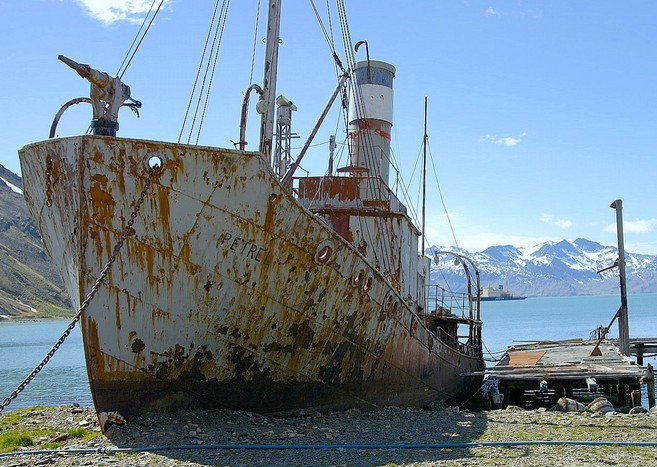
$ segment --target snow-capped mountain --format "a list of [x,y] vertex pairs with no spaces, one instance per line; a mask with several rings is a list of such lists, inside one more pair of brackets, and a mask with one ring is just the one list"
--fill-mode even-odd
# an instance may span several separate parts
[[[598,274],[597,271],[612,266],[618,257],[617,247],[604,246],[592,241],[580,238],[574,241],[546,242],[529,249],[519,248],[509,245],[490,247],[482,251],[473,253],[453,247],[433,246],[425,252],[432,257],[434,252],[443,250],[452,251],[470,258],[475,264],[480,273],[482,287],[492,286],[496,288],[500,285],[515,295],[532,296],[557,296],[614,294],[619,292],[619,283],[618,268],[613,268]],[[630,253],[625,251],[628,293],[646,293],[657,292],[657,256]],[[455,264],[451,255],[440,255],[440,263],[432,262],[431,277],[431,284],[448,284],[452,290],[465,290],[465,281],[463,267]]]

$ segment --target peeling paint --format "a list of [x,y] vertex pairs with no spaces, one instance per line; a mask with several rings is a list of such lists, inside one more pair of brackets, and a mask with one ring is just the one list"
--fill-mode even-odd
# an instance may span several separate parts
[[[342,177],[304,180],[297,200],[282,188],[259,154],[161,143],[87,136],[52,140],[27,147],[20,158],[40,161],[41,167],[24,169],[26,196],[49,251],[64,276],[68,291],[79,303],[90,290],[131,215],[146,178],[146,159],[155,151],[165,161],[118,257],[83,318],[83,338],[96,410],[116,411],[130,418],[143,410],[179,407],[225,407],[263,412],[322,410],[402,404],[420,404],[437,397],[458,398],[467,387],[461,385],[457,355],[436,338],[416,316],[422,288],[416,268],[417,260],[417,233],[401,204],[384,185],[380,197],[361,180]],[[59,173],[51,210],[45,209],[45,154],[54,154]],[[481,356],[458,355],[464,365],[482,368]]]

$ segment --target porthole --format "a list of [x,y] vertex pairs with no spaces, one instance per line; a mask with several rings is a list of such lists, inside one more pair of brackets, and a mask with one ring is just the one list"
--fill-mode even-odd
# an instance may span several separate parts
[[393,292],[389,292],[384,302],[384,309],[389,318],[394,318],[397,314],[399,304]]
[[397,315],[399,308],[399,302],[395,300],[394,305],[393,303],[392,315],[395,316]]
[[351,281],[353,286],[356,287],[360,286],[360,285],[363,281],[365,277],[365,272],[363,269],[359,269],[353,276]]
[[318,262],[323,263],[327,262],[330,258],[332,251],[331,247],[327,245],[325,245],[319,250],[317,255],[318,259]]
[[364,282],[363,287],[363,292],[368,293],[371,288],[373,284],[373,280],[372,276],[367,276],[367,277]]
[[327,240],[320,243],[317,248],[314,258],[317,263],[324,264],[330,260],[333,255],[334,249],[332,242]]
[[417,331],[418,323],[418,319],[415,317],[413,317],[410,325],[409,331],[411,335],[411,336],[415,336]]

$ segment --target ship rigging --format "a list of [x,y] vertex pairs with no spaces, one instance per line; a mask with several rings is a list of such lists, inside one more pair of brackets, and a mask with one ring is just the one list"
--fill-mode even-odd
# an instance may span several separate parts
[[[130,101],[131,89],[120,80],[69,59],[64,61],[91,82],[92,135],[52,138],[25,146],[20,153],[26,200],[48,250],[60,271],[80,318],[91,391],[98,413],[118,412],[129,418],[149,410],[220,407],[269,413],[424,404],[438,398],[456,402],[472,395],[479,387],[479,379],[463,375],[483,369],[480,316],[474,311],[470,297],[448,302],[444,294],[427,297],[430,259],[419,249],[421,232],[409,216],[406,207],[389,186],[394,65],[371,59],[366,41],[352,45],[342,0],[337,5],[345,46],[346,68],[339,70],[337,85],[327,107],[341,95],[346,102],[346,162],[323,176],[297,176],[296,171],[314,132],[295,159],[290,152],[292,101],[276,94],[281,0],[269,2],[263,86],[248,84],[242,107],[248,109],[250,91],[258,93],[256,108],[261,115],[259,151],[245,151],[247,110],[240,115],[240,136],[236,149],[118,137],[118,110]],[[222,9],[214,28],[220,38],[227,10]],[[355,61],[357,48],[364,47],[367,60]],[[206,62],[213,63],[218,49],[213,46]],[[464,324],[469,331],[462,337],[457,329]],[[277,101],[279,122],[274,121]]]

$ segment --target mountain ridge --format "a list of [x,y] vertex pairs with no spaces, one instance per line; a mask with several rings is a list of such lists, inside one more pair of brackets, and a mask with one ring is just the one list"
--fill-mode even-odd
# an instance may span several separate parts
[[[479,270],[481,287],[501,285],[515,295],[528,296],[558,296],[615,294],[619,292],[620,284],[617,267],[597,273],[613,265],[618,257],[617,247],[606,246],[583,238],[578,238],[571,242],[566,240],[545,242],[530,248],[518,248],[511,245],[491,246],[479,252],[471,252],[459,248],[439,246],[433,246],[425,251],[431,257],[434,251],[452,251],[470,258]],[[657,256],[633,253],[625,251],[628,293],[648,293],[657,292]],[[456,266],[447,261],[440,261],[437,265],[432,261],[431,284],[445,282],[454,290],[465,289],[465,274],[461,266]]]
[[22,192],[22,178],[0,165],[0,319],[23,319],[64,317],[73,316],[70,300],[64,289],[63,282],[54,265],[46,253],[34,221],[28,211]]

